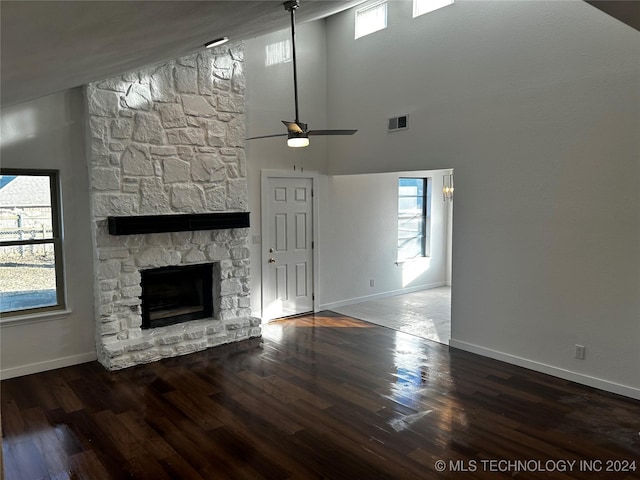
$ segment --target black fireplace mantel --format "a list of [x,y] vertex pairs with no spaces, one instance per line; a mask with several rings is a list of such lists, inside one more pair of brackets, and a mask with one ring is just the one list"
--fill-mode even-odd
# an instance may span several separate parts
[[250,227],[249,212],[225,212],[221,213],[184,214],[108,217],[108,230],[111,235],[124,235],[171,232],[206,230],[238,228],[246,228]]

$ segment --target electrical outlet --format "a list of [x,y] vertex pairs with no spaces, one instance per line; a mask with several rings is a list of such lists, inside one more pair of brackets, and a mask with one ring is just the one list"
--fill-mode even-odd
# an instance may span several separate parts
[[374,287],[375,286],[375,282],[372,278],[370,281],[370,287]]
[[585,346],[576,344],[575,347],[575,358],[577,359],[584,360],[585,356],[585,350],[586,350]]

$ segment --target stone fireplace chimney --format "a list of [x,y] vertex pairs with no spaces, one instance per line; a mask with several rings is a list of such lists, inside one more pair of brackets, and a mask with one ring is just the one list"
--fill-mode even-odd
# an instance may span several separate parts
[[[235,228],[122,235],[110,235],[107,224],[108,217],[241,212],[247,209],[247,191],[244,146],[245,129],[244,102],[243,45],[208,50],[155,67],[90,84],[86,90],[90,144],[89,165],[95,270],[96,340],[98,360],[108,369],[116,369],[192,352],[261,335],[260,320],[250,316],[248,228]],[[212,317],[149,329],[142,329],[141,302],[141,272],[151,268],[213,263],[214,307]]]

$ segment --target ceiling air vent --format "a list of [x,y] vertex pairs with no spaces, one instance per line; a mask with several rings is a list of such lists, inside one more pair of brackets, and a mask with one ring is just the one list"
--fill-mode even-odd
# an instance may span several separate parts
[[388,131],[404,130],[408,129],[408,114],[397,116],[398,117],[392,117],[388,119]]

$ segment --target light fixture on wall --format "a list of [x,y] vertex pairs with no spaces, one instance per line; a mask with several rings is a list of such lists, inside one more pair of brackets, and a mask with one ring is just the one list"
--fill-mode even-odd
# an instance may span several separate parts
[[204,46],[207,48],[210,48],[218,46],[228,42],[230,38],[226,37],[223,37],[216,39],[206,43]]
[[443,175],[443,200],[445,201],[449,200],[453,200],[454,186],[453,173]]

